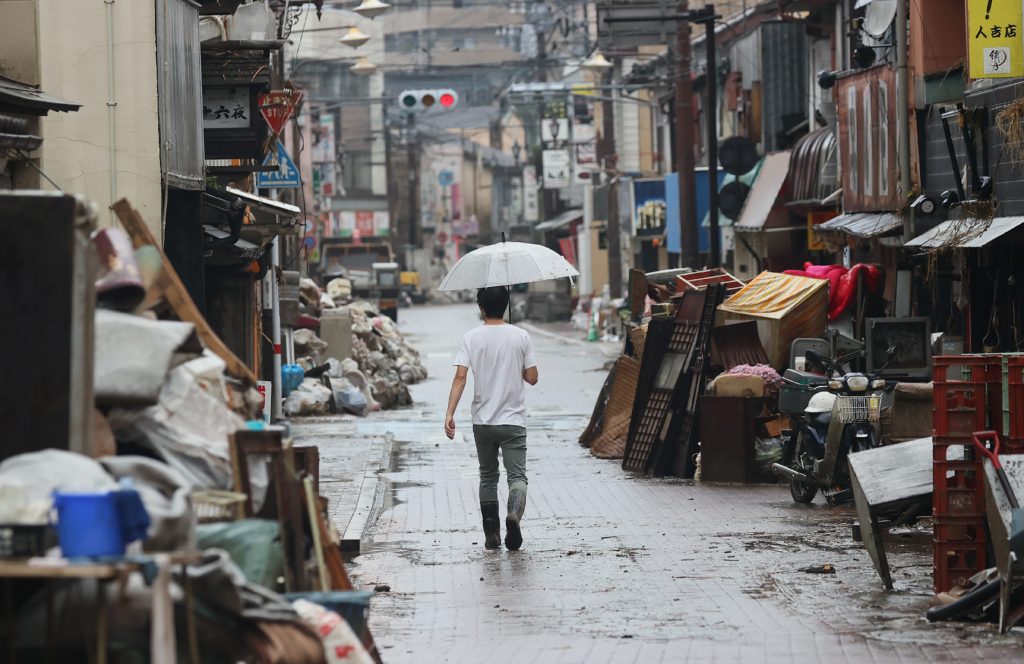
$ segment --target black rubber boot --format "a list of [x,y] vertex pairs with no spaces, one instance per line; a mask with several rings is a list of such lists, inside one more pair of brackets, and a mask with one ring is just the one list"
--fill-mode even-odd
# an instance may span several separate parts
[[506,548],[511,551],[519,550],[521,548],[523,541],[520,524],[525,508],[526,500],[526,493],[518,489],[510,490],[508,501],[508,514],[506,520],[506,526],[507,532],[504,540]]
[[498,501],[481,502],[481,509],[483,520],[483,526],[485,537],[485,547],[488,549],[500,549],[501,541],[499,507]]

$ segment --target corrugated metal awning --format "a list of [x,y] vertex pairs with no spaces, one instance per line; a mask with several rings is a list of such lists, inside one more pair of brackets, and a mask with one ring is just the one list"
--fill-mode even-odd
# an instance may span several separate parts
[[944,246],[968,248],[981,248],[1024,225],[1024,216],[1000,217],[989,220],[948,220],[907,242],[904,246],[909,247],[936,248]]
[[28,85],[0,75],[0,108],[6,111],[29,115],[47,115],[49,111],[77,111],[82,105],[47,95],[35,86]]
[[288,219],[297,219],[301,214],[301,210],[296,206],[266,198],[230,187],[226,187],[227,193],[242,199],[245,203],[262,211],[268,213],[282,216]]
[[547,231],[556,230],[566,226],[577,220],[582,220],[583,216],[583,209],[572,209],[562,213],[555,217],[545,221],[537,225],[536,229],[540,231]]
[[898,215],[888,212],[873,212],[869,213],[851,213],[840,215],[814,227],[815,233],[843,233],[856,237],[868,239],[878,237],[899,230],[902,226],[902,220]]
[[762,230],[788,174],[791,151],[783,151],[768,154],[764,158],[756,179],[747,198],[739,218],[734,225],[735,230],[741,232],[756,232]]

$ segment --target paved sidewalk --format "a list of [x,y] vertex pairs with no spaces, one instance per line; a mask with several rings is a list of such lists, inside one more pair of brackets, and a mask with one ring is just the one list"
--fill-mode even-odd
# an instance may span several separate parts
[[[377,594],[371,606],[371,625],[386,662],[516,662],[567,663],[723,661],[766,662],[802,660],[839,662],[1020,661],[1024,654],[1022,634],[1001,637],[988,625],[928,625],[923,616],[930,599],[930,557],[917,549],[895,546],[891,554],[898,591],[885,593],[861,544],[851,541],[852,510],[793,504],[785,488],[703,484],[631,477],[615,462],[597,460],[575,444],[605,375],[600,368],[615,348],[602,344],[578,345],[535,334],[542,388],[531,392],[528,467],[530,486],[522,552],[484,550],[477,501],[477,469],[466,412],[459,411],[457,441],[448,441],[440,430],[455,332],[473,324],[471,308],[403,309],[404,325],[423,352],[432,379],[413,389],[418,408],[363,423],[365,433],[394,436],[395,450],[382,512],[349,571],[361,587],[389,584],[392,592]],[[806,574],[799,569],[829,563],[836,567],[835,575]]]

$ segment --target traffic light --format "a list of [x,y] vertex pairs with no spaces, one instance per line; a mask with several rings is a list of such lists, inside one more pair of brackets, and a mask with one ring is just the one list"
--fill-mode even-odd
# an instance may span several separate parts
[[458,104],[458,93],[452,89],[423,89],[421,90],[403,90],[398,97],[400,109],[410,112],[427,111],[434,109],[451,110]]

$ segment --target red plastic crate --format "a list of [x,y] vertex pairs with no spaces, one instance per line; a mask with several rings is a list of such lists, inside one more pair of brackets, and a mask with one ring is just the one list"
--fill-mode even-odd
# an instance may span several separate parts
[[933,359],[933,435],[943,437],[962,437],[968,439],[976,431],[989,430],[995,425],[1001,424],[1002,416],[1002,360],[1000,355],[966,355],[962,356],[940,356]]
[[1006,357],[1006,362],[1008,371],[1007,376],[1008,404],[1009,416],[1009,430],[1003,432],[1002,421],[997,429],[1007,435],[1001,437],[1001,444],[1009,451],[1011,445],[1024,453],[1024,357],[1015,355]]
[[934,546],[933,571],[933,586],[936,593],[948,591],[955,585],[962,585],[970,577],[985,568],[986,562],[985,546],[983,542],[950,542],[942,543],[936,542]]
[[935,517],[933,523],[933,543],[975,543],[984,544],[986,540],[986,534],[984,517],[959,518],[955,517]]
[[975,460],[971,444],[958,438],[935,438],[933,449],[933,516],[940,517],[984,518],[985,508],[984,479],[982,467],[979,461]]

